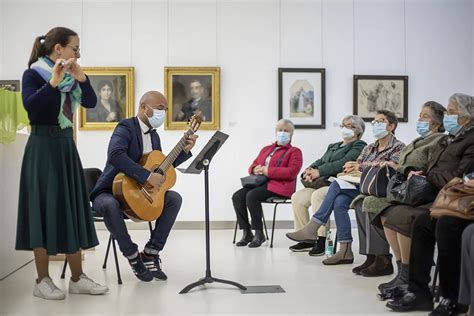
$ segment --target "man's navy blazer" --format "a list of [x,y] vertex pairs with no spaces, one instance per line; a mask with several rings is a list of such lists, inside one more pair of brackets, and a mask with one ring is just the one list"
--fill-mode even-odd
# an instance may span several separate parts
[[[115,176],[120,172],[134,179],[140,184],[144,184],[151,173],[138,163],[142,156],[143,152],[143,146],[142,131],[137,117],[132,117],[121,121],[117,126],[112,134],[108,149],[108,156],[105,168],[90,195],[91,202],[100,194],[104,192],[112,193],[112,186]],[[151,132],[152,142],[152,149],[162,151],[160,138],[157,133]],[[177,166],[191,157],[191,153],[187,153],[182,151],[175,161],[173,165]]]

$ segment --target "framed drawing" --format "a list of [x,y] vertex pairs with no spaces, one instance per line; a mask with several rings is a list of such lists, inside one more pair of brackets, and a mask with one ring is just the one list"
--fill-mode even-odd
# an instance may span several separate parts
[[367,75],[354,75],[353,90],[353,113],[361,117],[366,121],[372,121],[375,115],[377,110],[388,110],[395,113],[400,122],[408,122],[408,76],[389,76]]
[[165,95],[168,101],[168,106],[167,117],[165,123],[165,129],[172,130],[183,130],[188,129],[187,122],[193,114],[200,114],[203,120],[200,129],[205,130],[218,130],[220,127],[220,67],[165,67],[164,75],[165,87]]
[[0,80],[0,89],[3,89],[11,91],[20,91],[20,81],[18,80]]
[[325,69],[321,68],[279,68],[279,119],[285,118],[290,120],[295,124],[295,128],[310,129],[325,129]]
[[79,115],[79,130],[109,130],[114,129],[118,122],[122,119],[130,117],[134,115],[134,67],[83,67],[84,71],[88,76],[97,96],[97,103],[95,108],[89,109],[81,107]]

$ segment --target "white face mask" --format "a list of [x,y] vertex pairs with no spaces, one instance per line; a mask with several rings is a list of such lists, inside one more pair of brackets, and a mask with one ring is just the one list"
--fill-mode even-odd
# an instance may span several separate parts
[[159,110],[151,108],[150,106],[146,104],[149,108],[153,110],[153,115],[154,116],[150,117],[147,116],[149,122],[152,127],[153,128],[157,128],[161,126],[164,122],[166,115],[166,111],[162,110]]
[[345,127],[342,127],[341,132],[342,132],[342,136],[344,140],[349,140],[353,138],[355,134],[353,130]]

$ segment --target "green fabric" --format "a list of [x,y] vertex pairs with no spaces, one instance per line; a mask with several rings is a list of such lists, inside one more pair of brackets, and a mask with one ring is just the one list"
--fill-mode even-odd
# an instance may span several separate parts
[[6,144],[10,143],[14,141],[16,137],[16,131],[23,128],[29,124],[29,120],[26,112],[23,106],[21,94],[20,92],[16,92],[10,91],[4,89],[0,89],[0,143]]
[[343,166],[346,162],[351,161],[356,161],[356,160],[365,146],[368,145],[362,140],[357,140],[353,142],[342,146],[342,142],[335,143],[329,145],[325,154],[319,159],[310,165],[310,168],[318,169],[321,177],[335,176],[342,171]]
[[72,137],[73,133],[72,128],[62,129],[58,126],[37,125],[32,127],[32,133],[25,148],[21,172],[17,227],[16,250],[30,250],[37,247],[46,248],[48,255],[54,255],[58,253],[74,253],[81,249],[86,249],[99,245],[94,226],[91,209],[82,166],[77,150]]
[[[428,164],[431,158],[432,152],[438,142],[445,134],[437,133],[423,138],[421,137],[416,139],[407,146],[403,148],[400,154],[400,165],[397,171],[400,172],[407,173],[411,170],[427,170]],[[363,199],[362,212],[379,213],[393,204],[388,203],[385,198],[372,196],[359,195],[352,201],[351,208],[359,200]]]

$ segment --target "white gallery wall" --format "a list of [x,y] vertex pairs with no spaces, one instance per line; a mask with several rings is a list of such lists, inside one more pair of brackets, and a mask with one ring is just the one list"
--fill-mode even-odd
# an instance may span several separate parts
[[[239,178],[245,175],[248,166],[262,147],[274,140],[274,125],[278,118],[278,67],[326,68],[326,130],[297,130],[292,143],[302,149],[305,167],[323,154],[328,144],[340,140],[339,122],[343,116],[352,113],[352,78],[354,74],[409,75],[409,122],[400,124],[396,135],[408,144],[415,136],[415,125],[420,107],[427,99],[445,103],[452,92],[474,93],[474,2],[470,0],[235,0],[99,1],[46,1],[4,0],[0,8],[0,79],[19,79],[26,66],[34,38],[57,25],[67,26],[78,32],[81,39],[81,65],[86,66],[135,66],[135,105],[142,93],[153,89],[163,91],[164,84],[163,71],[164,66],[221,66],[221,130],[231,136],[212,163],[210,174],[212,220],[234,220],[231,194],[240,187]],[[175,188],[185,199],[178,221],[203,220],[203,176],[180,175]],[[78,131],[78,147],[84,167],[104,167],[110,131]],[[160,130],[165,152],[172,148],[183,132]],[[202,130],[195,153],[200,149],[214,132]],[[277,219],[288,220],[293,218],[290,208],[282,207]],[[372,141],[370,127],[364,138],[368,142]]]

